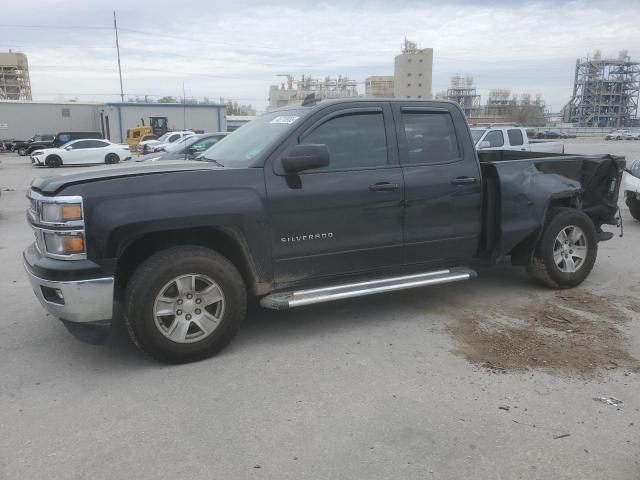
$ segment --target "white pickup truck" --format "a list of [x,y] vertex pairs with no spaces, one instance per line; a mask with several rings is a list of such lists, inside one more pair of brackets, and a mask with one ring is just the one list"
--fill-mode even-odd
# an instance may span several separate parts
[[471,128],[471,132],[475,146],[477,150],[510,150],[555,153],[564,153],[564,144],[559,142],[545,141],[541,141],[529,142],[525,128],[512,126],[502,126],[498,127],[475,127]]

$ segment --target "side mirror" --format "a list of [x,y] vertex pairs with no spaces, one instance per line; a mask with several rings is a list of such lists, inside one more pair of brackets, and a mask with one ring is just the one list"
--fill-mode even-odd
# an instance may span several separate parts
[[307,170],[325,167],[330,164],[330,157],[328,147],[324,144],[308,144],[304,145],[298,145],[294,146],[287,151],[281,159],[282,166],[287,173],[296,173]]
[[478,150],[483,149],[489,148],[491,147],[491,143],[488,141],[483,141],[478,144]]

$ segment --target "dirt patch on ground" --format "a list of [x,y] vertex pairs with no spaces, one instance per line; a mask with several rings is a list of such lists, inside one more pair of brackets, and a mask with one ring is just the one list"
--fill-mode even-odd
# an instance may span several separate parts
[[559,291],[546,300],[533,301],[520,308],[497,306],[483,312],[465,312],[455,317],[455,323],[448,327],[457,344],[455,352],[473,363],[497,372],[524,371],[531,369],[541,369],[551,373],[566,375],[576,374],[582,377],[591,377],[605,370],[618,369],[640,372],[640,362],[629,354],[625,348],[626,339],[619,327],[632,320],[640,310],[640,300],[632,297],[598,295],[581,289]]

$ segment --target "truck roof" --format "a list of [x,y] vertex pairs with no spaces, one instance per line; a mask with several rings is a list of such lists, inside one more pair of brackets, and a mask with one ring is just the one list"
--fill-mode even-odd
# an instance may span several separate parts
[[387,103],[412,103],[426,105],[437,105],[448,104],[460,109],[459,104],[453,101],[437,99],[384,98],[356,97],[352,97],[350,98],[328,99],[323,99],[315,101],[306,105],[290,105],[272,110],[270,112],[305,109],[312,109],[320,106],[324,107],[330,105],[349,103],[369,103],[374,102]]

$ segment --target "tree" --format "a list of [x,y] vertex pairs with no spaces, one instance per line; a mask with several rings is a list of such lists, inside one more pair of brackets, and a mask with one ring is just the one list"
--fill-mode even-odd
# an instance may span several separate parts
[[163,96],[156,101],[159,103],[181,103],[178,99],[172,96]]
[[229,99],[225,101],[225,99],[221,98],[221,103],[225,103],[227,112],[227,115],[247,115],[251,116],[256,114],[256,110],[252,106],[251,104],[238,104],[238,102],[234,100]]

